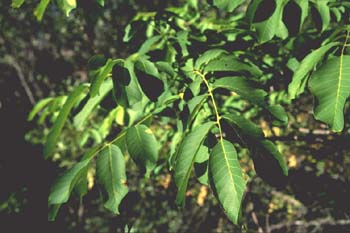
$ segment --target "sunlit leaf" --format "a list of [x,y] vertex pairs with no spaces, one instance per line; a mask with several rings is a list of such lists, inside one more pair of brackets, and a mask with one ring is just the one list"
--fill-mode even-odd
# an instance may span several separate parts
[[239,217],[243,195],[245,189],[246,183],[243,179],[242,175],[242,171],[239,164],[236,151],[233,145],[228,141],[224,140],[220,140],[216,146],[212,150],[210,154],[209,161],[209,168],[210,174],[215,191],[215,193],[218,198],[220,204],[229,218],[233,223],[237,224]]
[[122,200],[126,195],[128,193],[128,189],[126,183],[127,180],[125,170],[125,161],[122,153],[118,147],[112,144],[105,147],[99,154],[96,163],[96,176],[98,181],[107,192],[108,194],[108,199],[104,206],[115,214],[119,214],[119,206]]
[[340,132],[344,126],[344,106],[350,94],[350,55],[344,55],[339,57],[334,57],[328,60],[315,72],[312,75],[309,82],[309,87],[312,94],[316,97],[317,101],[314,111],[315,118],[328,124],[335,131]]

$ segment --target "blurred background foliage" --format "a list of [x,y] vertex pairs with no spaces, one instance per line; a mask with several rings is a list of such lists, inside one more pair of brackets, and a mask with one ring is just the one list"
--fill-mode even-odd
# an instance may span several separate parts
[[[272,126],[252,110],[252,115],[263,129],[266,136],[277,143],[279,149],[286,157],[290,170],[287,187],[282,190],[271,187],[256,176],[246,150],[242,149],[239,153],[244,170],[252,177],[243,202],[243,227],[231,224],[207,187],[191,180],[187,194],[187,209],[181,210],[175,205],[176,187],[167,167],[166,153],[160,153],[160,160],[151,179],[144,180],[132,162],[127,162],[128,184],[131,190],[120,207],[120,215],[116,216],[105,210],[101,201],[102,196],[92,177],[89,181],[90,191],[81,203],[78,198],[71,198],[68,204],[63,206],[55,222],[47,223],[47,197],[50,186],[58,175],[71,166],[92,142],[81,143],[82,134],[68,124],[64,129],[58,145],[58,149],[51,161],[45,161],[42,156],[42,144],[48,132],[48,120],[43,117],[31,122],[27,121],[28,113],[39,99],[50,96],[63,96],[77,84],[87,80],[87,62],[94,54],[103,54],[107,57],[126,57],[137,49],[146,38],[146,33],[140,32],[133,37],[131,43],[122,42],[127,24],[140,12],[161,11],[168,6],[181,6],[184,1],[170,1],[114,0],[106,1],[103,8],[94,0],[78,1],[78,7],[67,18],[54,4],[50,4],[41,23],[32,15],[37,1],[27,1],[20,10],[10,8],[11,0],[0,1],[0,115],[1,154],[0,172],[1,186],[0,207],[1,229],[8,229],[3,232],[18,232],[34,228],[39,232],[46,230],[53,232],[253,232],[345,232],[350,229],[350,205],[347,199],[350,194],[350,152],[349,135],[333,134],[311,116],[313,100],[307,93],[291,104],[285,97],[285,91],[293,73],[284,66],[292,55],[301,59],[312,49],[317,47],[323,40],[317,32],[308,35],[308,43],[295,41],[294,50],[289,45],[278,41],[261,46],[255,50],[255,56],[268,56],[265,61],[270,63],[269,77],[266,85],[273,88],[271,102],[285,104],[290,120],[288,127]],[[166,142],[170,129],[164,120],[159,119],[151,128],[161,142]],[[91,140],[100,141],[95,124],[104,120],[96,113],[85,127],[94,135]],[[244,108],[244,102],[233,97],[225,102],[228,108]],[[216,11],[202,8],[206,15],[221,15]],[[230,46],[245,46],[243,40]],[[199,44],[195,53],[205,48]],[[103,105],[107,110],[110,106],[107,100]],[[152,56],[163,56],[155,51]],[[170,144],[165,150],[171,150]],[[273,59],[277,54],[278,60]]]

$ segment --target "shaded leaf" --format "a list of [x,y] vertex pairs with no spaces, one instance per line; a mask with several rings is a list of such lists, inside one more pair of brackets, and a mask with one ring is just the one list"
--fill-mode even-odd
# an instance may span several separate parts
[[215,122],[209,122],[202,125],[197,126],[196,128],[184,137],[178,149],[175,159],[175,181],[178,188],[178,192],[176,198],[176,203],[183,206],[185,199],[185,195],[187,188],[188,182],[196,155],[200,148],[210,129],[214,126]]
[[156,101],[161,94],[162,94],[164,90],[164,86],[163,81],[159,79],[159,73],[157,68],[154,63],[144,59],[139,59],[135,64],[135,73],[138,80],[140,84],[142,90],[151,101]]

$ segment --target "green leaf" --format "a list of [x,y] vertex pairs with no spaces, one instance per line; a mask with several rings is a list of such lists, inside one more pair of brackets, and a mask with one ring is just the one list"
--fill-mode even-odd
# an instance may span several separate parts
[[257,88],[256,89],[257,83],[254,82],[244,77],[222,77],[224,78],[217,79],[212,85],[213,90],[214,90],[218,88],[223,88],[231,91],[236,93],[242,97],[243,98],[252,102],[253,103],[261,105],[265,102],[265,98],[267,94],[265,91]]
[[175,181],[178,188],[178,192],[176,198],[176,203],[182,206],[184,205],[185,195],[187,188],[188,182],[196,155],[200,148],[210,129],[214,126],[215,122],[209,122],[202,125],[197,126],[194,130],[187,135],[183,139],[178,149],[175,159],[176,160],[175,165]]
[[51,0],[41,0],[39,4],[37,6],[34,11],[34,15],[35,15],[38,21],[41,21],[45,11],[50,1]]
[[271,185],[279,188],[284,187],[287,181],[288,171],[288,167],[281,153],[279,152],[274,143],[266,139],[262,140],[257,140],[248,137],[245,142],[247,143],[253,159],[256,173],[266,182]]
[[90,93],[91,97],[96,97],[94,96],[99,95],[101,86],[104,82],[104,81],[111,73],[114,65],[115,65],[122,62],[122,60],[118,59],[116,60],[108,59],[105,65],[96,70],[95,75],[91,78],[91,82]]
[[271,1],[258,0],[252,2],[248,10],[253,12],[248,14],[253,15],[256,19],[257,15],[257,12],[262,13],[258,9],[262,7],[262,4],[269,2],[273,2],[276,4],[275,8],[273,12],[267,19],[260,22],[253,23],[253,27],[256,29],[258,37],[259,42],[262,43],[266,42],[270,40],[275,36],[285,39],[288,35],[288,30],[282,20],[283,14],[283,10],[288,1],[285,0]]
[[97,0],[98,4],[103,7],[105,3],[104,0]]
[[20,8],[24,2],[26,0],[12,0],[11,7],[16,8]]
[[322,26],[321,30],[322,32],[327,29],[330,23],[331,17],[330,13],[330,9],[328,5],[329,1],[330,0],[324,0],[320,1],[311,1],[314,5],[320,16],[322,21]]
[[212,60],[216,59],[220,56],[227,53],[228,52],[222,49],[212,49],[205,52],[196,60],[195,65],[195,69],[201,69],[203,65],[205,66]]
[[31,111],[28,116],[28,121],[32,121],[34,118],[38,113],[40,111],[44,108],[55,99],[51,97],[48,98],[42,99],[35,105]]
[[84,85],[79,85],[81,86],[76,87],[72,93],[69,96],[62,108],[47,137],[47,139],[46,143],[44,147],[44,157],[47,158],[52,154],[55,148],[58,139],[65,122],[71,110],[75,104],[79,101],[80,97],[85,91],[88,88]]
[[307,76],[314,68],[317,64],[329,50],[339,44],[336,42],[332,43],[330,43],[321,47],[307,55],[300,63],[299,67],[298,67],[293,76],[292,81],[289,85],[288,88],[289,95],[291,99],[293,99],[297,97],[302,93],[303,93],[307,82]]
[[246,184],[242,176],[242,171],[239,164],[236,151],[233,145],[228,141],[224,140],[220,140],[216,146],[212,150],[209,159],[209,167],[210,175],[212,178],[213,187],[220,204],[231,221],[236,224],[238,223],[242,200]]
[[243,72],[247,72],[253,76],[258,77],[262,75],[262,71],[256,66],[240,61],[239,59],[232,55],[224,55],[216,59],[212,60],[206,65],[204,69],[204,73],[219,71],[228,71]]
[[128,192],[128,187],[127,189],[126,182],[125,161],[122,153],[118,147],[112,144],[113,145],[107,145],[99,154],[96,163],[96,174],[98,182],[104,187],[108,194],[108,199],[104,206],[115,214],[120,214],[118,209],[121,202]]
[[151,101],[155,102],[162,93],[163,93],[164,89],[164,84],[162,80],[160,80],[159,75],[158,69],[154,63],[148,60],[139,58],[135,63],[134,71],[142,90],[145,94]]
[[214,0],[213,3],[213,5],[217,7],[221,10],[228,11],[226,12],[231,12],[235,9],[241,4],[245,1],[243,0]]
[[350,94],[350,55],[344,55],[339,57],[334,57],[328,60],[315,72],[312,75],[309,82],[309,86],[311,93],[318,99],[314,111],[315,118],[330,125],[331,129],[337,132],[343,131],[344,123],[344,106]]
[[196,155],[194,165],[195,171],[197,178],[200,183],[205,185],[209,185],[209,175],[208,168],[209,158],[209,154],[208,147],[202,145]]
[[234,113],[223,115],[222,118],[235,126],[235,128],[239,128],[239,130],[250,137],[263,139],[264,138],[264,134],[262,130],[255,124],[249,120],[244,117]]
[[279,121],[283,124],[288,123],[288,117],[282,106],[276,105],[271,106],[266,103],[265,98],[267,94],[264,90],[256,88],[257,85],[258,84],[248,79],[243,77],[224,77],[215,81],[212,85],[213,90],[220,88],[223,88],[235,92],[243,98],[268,110],[271,114],[273,116]]
[[159,43],[159,41],[163,38],[159,35],[158,35],[147,39],[142,45],[138,51],[138,55],[141,56],[147,53],[152,50],[152,47],[158,43]]
[[128,129],[126,136],[126,142],[129,153],[131,157],[144,173],[145,171],[147,177],[155,167],[157,162],[159,145],[158,142],[150,129],[144,125],[138,125]]
[[59,0],[59,2],[58,3],[60,7],[64,12],[66,16],[69,16],[70,12],[77,7],[77,5],[76,0]]
[[113,84],[112,80],[108,79],[101,86],[101,90],[100,94],[94,97],[89,96],[91,97],[90,98],[84,106],[82,110],[75,116],[73,121],[75,126],[77,129],[81,129],[84,124],[92,112],[105,97],[108,93],[112,90]]
[[50,194],[48,200],[49,205],[57,204],[61,204],[67,202],[74,187],[77,183],[80,178],[81,175],[85,174],[84,171],[88,166],[90,162],[91,161],[87,159],[77,163],[62,176],[55,182],[51,189]]

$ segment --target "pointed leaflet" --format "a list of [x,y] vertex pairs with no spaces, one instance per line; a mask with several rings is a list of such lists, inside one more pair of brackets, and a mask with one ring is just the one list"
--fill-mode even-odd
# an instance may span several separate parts
[[215,147],[213,148],[209,158],[209,169],[216,195],[221,205],[231,221],[236,224],[238,223],[239,214],[241,206],[242,199],[246,184],[242,177],[242,171],[240,167],[239,162],[237,158],[237,153],[233,145],[228,141],[221,139]]
[[30,112],[28,116],[28,121],[32,121],[38,112],[42,110],[44,108],[55,99],[51,97],[43,99],[42,99],[37,103],[35,105],[31,111]]
[[344,126],[344,106],[350,94],[350,55],[343,55],[339,57],[334,57],[328,60],[315,72],[312,75],[309,82],[309,87],[311,92],[317,99],[317,103],[314,110],[314,114],[316,119],[324,122],[330,125],[333,131],[340,132]]
[[305,87],[307,80],[307,76],[314,68],[317,64],[330,49],[338,44],[337,42],[333,42],[323,46],[314,51],[309,54],[301,61],[299,66],[295,72],[293,76],[292,81],[289,85],[288,88],[289,95],[291,99],[293,99],[297,97],[302,93],[304,92]]
[[179,147],[176,155],[175,174],[175,181],[178,188],[178,192],[176,198],[176,203],[179,205],[184,205],[185,195],[187,188],[188,182],[196,155],[208,133],[215,123],[213,122],[209,122],[202,125],[198,126],[191,132],[187,135],[183,139]]
[[268,110],[271,114],[273,116],[279,121],[285,125],[288,121],[288,117],[282,106],[278,105],[269,106],[265,100],[267,94],[264,90],[256,88],[257,84],[250,80],[246,78],[242,77],[224,77],[215,81],[212,86],[213,90],[219,88],[223,88],[235,92],[243,98]]
[[86,172],[89,166],[91,159],[95,156],[97,152],[100,147],[94,147],[87,152],[82,159],[81,162],[77,163],[60,177],[57,179],[51,188],[48,200],[48,203],[50,207],[49,220],[54,220],[56,216],[61,205],[62,204],[68,201],[73,189],[81,182],[85,179],[86,181]]
[[144,125],[138,125],[134,126],[127,130],[126,138],[127,148],[128,146],[128,151],[131,157],[135,162],[142,170],[147,176],[155,167],[157,162],[159,145],[151,130]]
[[72,93],[70,95],[63,106],[53,126],[50,130],[49,134],[48,134],[46,143],[44,147],[44,157],[47,158],[52,154],[55,148],[58,138],[66,120],[70,112],[70,111],[80,98],[80,97],[84,92],[87,88],[85,85],[81,85],[77,87],[76,87]]
[[83,108],[74,118],[74,124],[76,128],[80,129],[88,118],[92,112],[96,107],[104,98],[111,90],[113,86],[113,82],[110,80],[106,80],[101,86],[102,92],[101,90],[100,95],[93,97],[90,96],[90,98]]
[[108,194],[108,199],[104,206],[115,214],[119,214],[119,205],[122,200],[126,195],[128,193],[128,189],[126,185],[125,161],[122,153],[118,147],[112,144],[107,146],[99,153],[96,164],[96,174],[98,182],[105,188]]
[[34,15],[35,15],[38,21],[41,21],[45,11],[50,1],[51,0],[41,0],[39,4],[37,6],[34,11]]
[[116,60],[108,59],[104,66],[101,67],[94,71],[89,73],[89,74],[94,76],[90,77],[91,81],[90,93],[91,97],[96,97],[94,96],[99,95],[101,86],[104,82],[105,79],[111,74],[113,66],[117,64],[122,62],[122,60],[118,59]]

